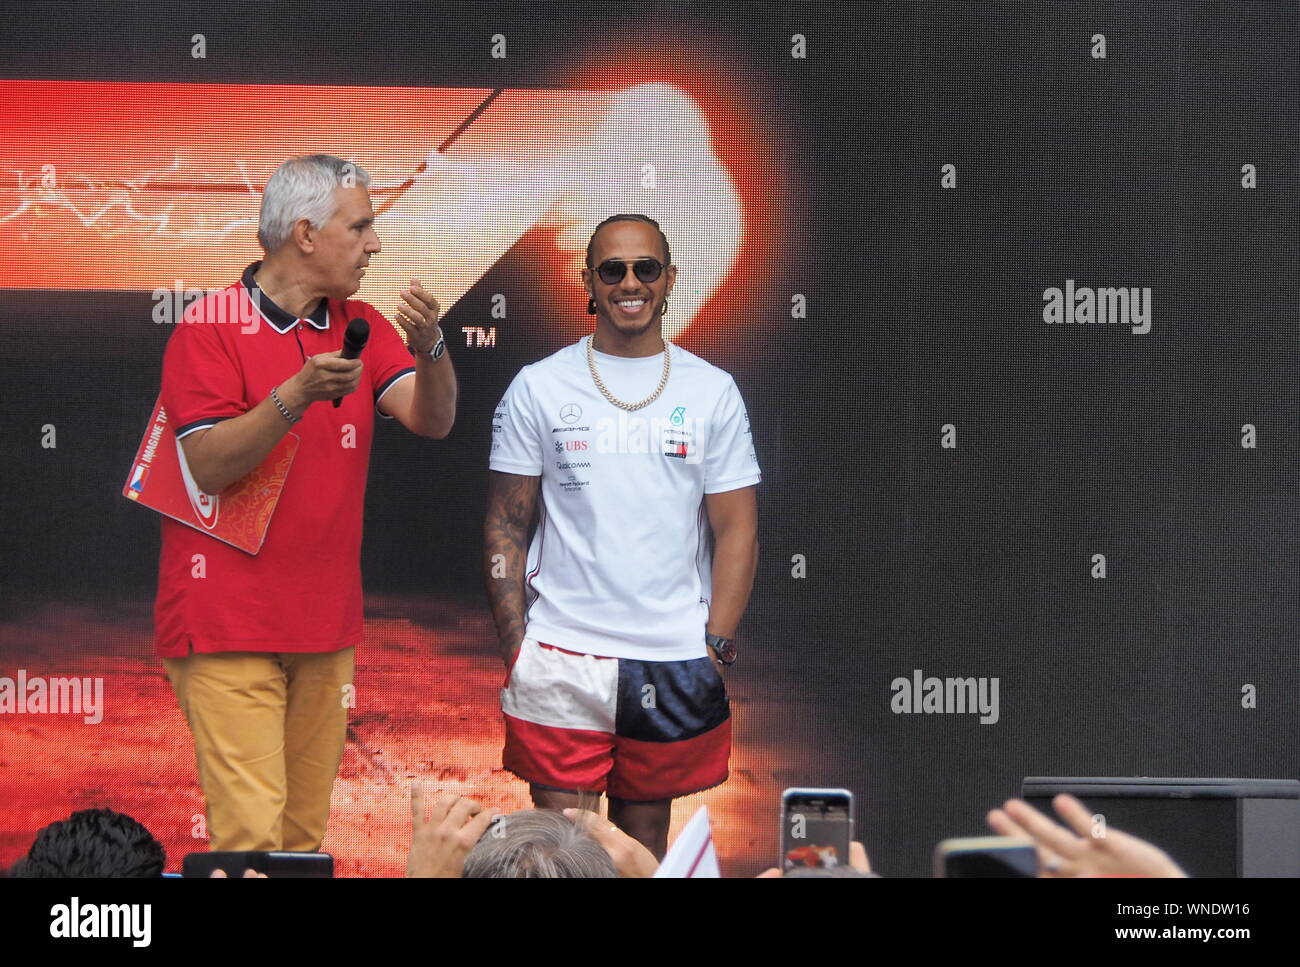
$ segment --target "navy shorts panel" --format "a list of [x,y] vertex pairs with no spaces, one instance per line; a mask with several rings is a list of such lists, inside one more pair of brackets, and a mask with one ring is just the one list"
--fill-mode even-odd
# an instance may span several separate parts
[[619,659],[616,714],[616,736],[651,742],[675,742],[690,739],[715,729],[729,718],[729,703],[723,681],[710,656],[680,661],[646,661],[631,659]]

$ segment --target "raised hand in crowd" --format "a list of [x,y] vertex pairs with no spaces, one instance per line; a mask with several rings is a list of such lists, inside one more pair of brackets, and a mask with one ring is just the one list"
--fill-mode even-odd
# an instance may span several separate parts
[[583,829],[603,847],[610,857],[620,878],[651,878],[658,868],[659,862],[651,851],[641,843],[620,829],[606,818],[591,810],[575,808],[565,808],[563,814]]
[[1070,828],[1062,826],[1022,800],[1010,799],[1003,808],[990,811],[986,818],[989,826],[1000,835],[1025,837],[1035,841],[1040,859],[1040,877],[1057,878],[1092,876],[1137,876],[1179,878],[1187,875],[1170,857],[1157,847],[1132,835],[1110,827],[1095,826],[1091,813],[1078,799],[1066,793],[1054,797],[1053,807]]
[[472,799],[449,793],[435,793],[431,783],[416,781],[411,788],[412,824],[412,840],[407,862],[407,877],[434,878],[458,878],[462,876],[465,858],[497,815]]

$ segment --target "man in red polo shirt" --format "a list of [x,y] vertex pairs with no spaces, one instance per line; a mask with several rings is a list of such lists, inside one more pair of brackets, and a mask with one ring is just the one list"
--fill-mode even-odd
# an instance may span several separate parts
[[[248,267],[239,282],[192,305],[168,342],[163,365],[162,398],[196,485],[216,495],[257,467],[288,432],[301,440],[259,554],[251,555],[165,518],[155,614],[157,648],[193,735],[213,850],[318,850],[325,832],[331,790],[344,747],[355,647],[362,638],[362,596],[359,564],[364,493],[376,410],[422,436],[444,438],[455,420],[456,381],[439,326],[437,302],[414,279],[395,318],[408,335],[409,351],[390,323],[369,304],[347,299],[358,289],[370,257],[380,251],[364,170],[331,155],[292,158],[277,169],[264,188],[258,236],[266,257]],[[340,358],[344,330],[358,316],[370,322],[370,338],[357,361]]]

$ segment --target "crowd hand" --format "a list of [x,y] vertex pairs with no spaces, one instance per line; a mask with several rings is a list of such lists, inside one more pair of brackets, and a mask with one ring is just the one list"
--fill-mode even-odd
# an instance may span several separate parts
[[496,815],[473,800],[448,793],[434,794],[433,784],[418,780],[411,786],[412,840],[407,862],[407,877],[434,878],[458,878],[462,876],[465,858],[487,829]]
[[584,829],[603,847],[612,860],[619,878],[652,878],[660,863],[647,847],[621,830],[607,819],[594,811],[572,807],[562,810],[565,816]]
[[426,354],[436,345],[439,333],[438,323],[440,312],[440,306],[432,294],[426,291],[418,280],[412,279],[410,287],[399,294],[405,304],[398,307],[395,313],[395,319],[407,334],[409,344],[414,351]]
[[[304,406],[311,403],[335,399],[353,393],[360,385],[364,366],[360,359],[350,360],[342,359],[340,351],[317,354],[308,358],[299,372],[284,385],[290,398],[283,400],[291,407],[298,401]],[[283,390],[280,395],[284,398],[286,394]]]
[[[851,841],[849,851],[849,866],[861,873],[870,873],[871,871],[868,855],[863,844],[857,841]],[[757,878],[783,878],[783,871],[777,868],[770,868],[759,874]]]
[[1130,834],[1107,827],[1101,835],[1093,835],[1093,818],[1087,808],[1075,797],[1062,793],[1053,800],[1055,810],[1074,832],[1060,825],[1022,800],[1009,800],[1001,810],[992,810],[987,816],[988,825],[1000,835],[1029,838],[1036,844],[1040,863],[1040,877],[1051,878],[1112,875],[1178,878],[1187,876],[1168,855],[1155,846]]

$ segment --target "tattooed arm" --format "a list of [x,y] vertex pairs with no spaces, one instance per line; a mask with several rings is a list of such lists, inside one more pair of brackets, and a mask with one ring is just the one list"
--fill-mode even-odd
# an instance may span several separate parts
[[526,564],[528,529],[533,517],[541,477],[489,471],[487,515],[485,520],[483,572],[487,594],[497,628],[502,659],[507,665],[524,638],[525,618],[524,576]]

